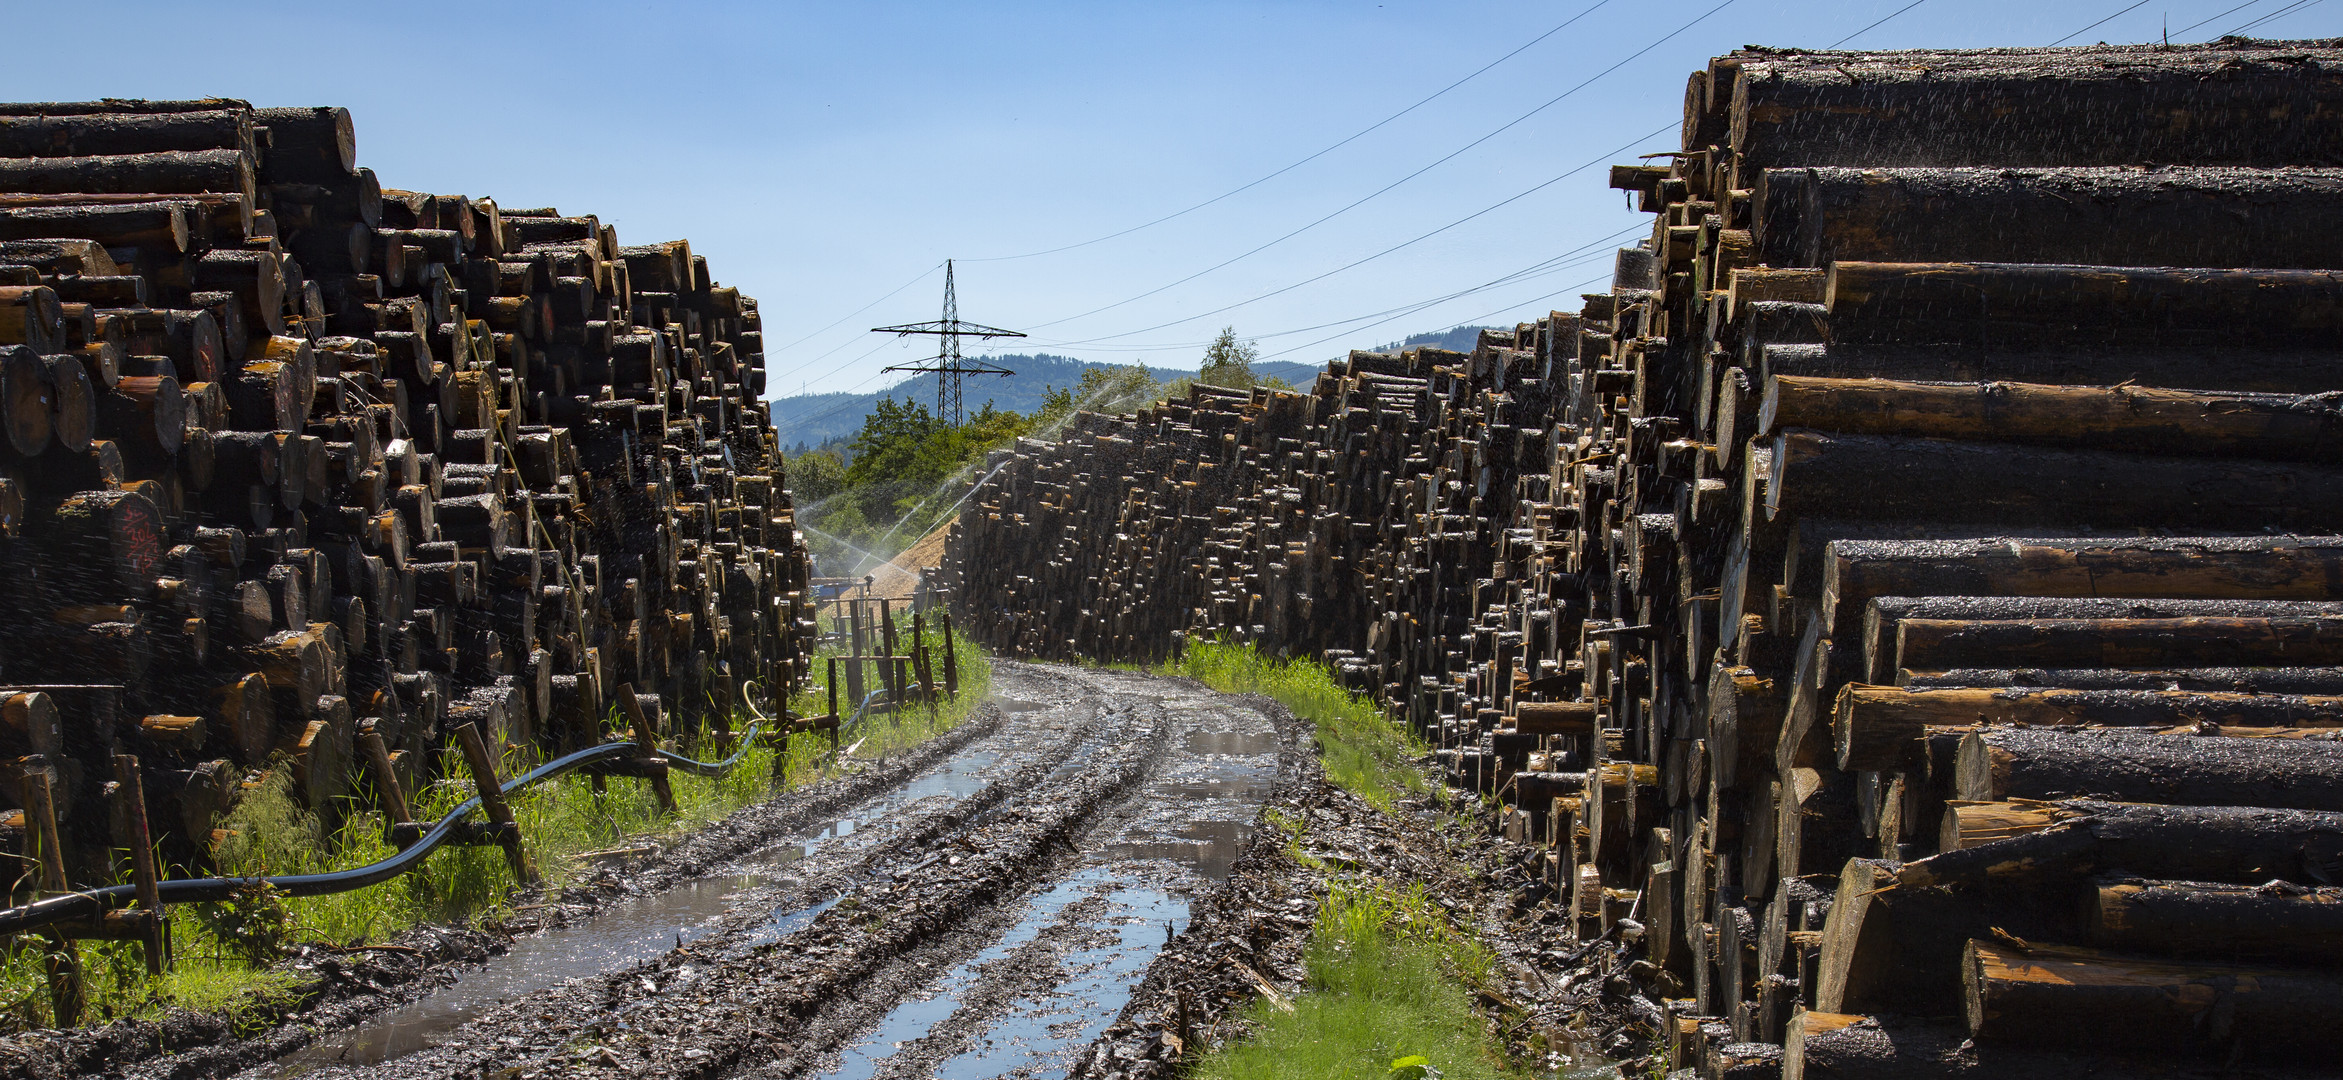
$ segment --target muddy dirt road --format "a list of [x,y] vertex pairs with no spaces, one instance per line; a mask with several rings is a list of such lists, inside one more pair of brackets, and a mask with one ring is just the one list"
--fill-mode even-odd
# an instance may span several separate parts
[[1124,673],[997,663],[993,680],[1000,715],[825,814],[773,813],[770,839],[704,874],[650,889],[529,937],[429,994],[336,1031],[276,1033],[267,1061],[247,1050],[200,1069],[185,1055],[151,1061],[132,1075],[284,1078],[610,1075],[876,1078],[1062,1076],[1123,1007],[1138,977],[1251,836],[1260,807],[1280,778],[1303,768],[1299,725],[1186,682]]

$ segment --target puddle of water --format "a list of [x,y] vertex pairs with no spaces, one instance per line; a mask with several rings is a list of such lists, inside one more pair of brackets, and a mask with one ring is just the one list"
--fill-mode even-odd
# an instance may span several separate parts
[[1252,823],[1226,820],[1204,820],[1185,825],[1171,838],[1127,841],[1108,845],[1101,854],[1110,859],[1155,859],[1181,864],[1214,881],[1226,881],[1232,863],[1240,856],[1256,831]]
[[[1091,1041],[1120,1012],[1140,973],[1162,946],[1167,921],[1175,934],[1186,927],[1189,903],[1152,889],[1119,887],[1108,893],[1108,912],[1103,921],[1115,926],[1116,938],[1110,943],[1069,953],[1063,961],[1078,977],[1037,997],[1021,999],[990,1026],[980,1045],[945,1062],[937,1077],[992,1077],[1022,1065],[1047,1060],[1062,1078],[1065,1062],[1053,1060]],[[982,967],[1005,958],[1058,920],[1065,907],[1094,894],[1111,876],[1100,868],[1075,874],[1027,903],[1018,923],[998,941],[950,970],[936,984],[895,1006],[872,1033],[845,1050],[837,1067],[825,1075],[836,1080],[870,1080],[880,1064],[948,1019],[962,994],[981,977]]]
[[1201,755],[1242,756],[1274,755],[1280,747],[1274,731],[1257,731],[1243,732],[1198,730],[1190,733],[1185,739],[1184,746],[1189,752]]
[[994,701],[1004,713],[1018,713],[1042,711],[1051,707],[1045,704],[1017,698],[995,698]]
[[985,1043],[939,1065],[936,1080],[978,1080],[1028,1068],[1035,1078],[1064,1078],[1073,1054],[1091,1043],[1124,1007],[1144,970],[1161,949],[1166,922],[1176,934],[1188,923],[1189,904],[1152,889],[1118,887],[1109,896],[1109,917],[1117,933],[1114,940],[1066,955],[1064,965],[1076,977],[1048,993],[1019,1000],[992,1026]]

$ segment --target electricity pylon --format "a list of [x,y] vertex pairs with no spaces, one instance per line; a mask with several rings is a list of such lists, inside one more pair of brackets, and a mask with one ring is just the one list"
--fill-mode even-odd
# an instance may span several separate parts
[[966,375],[1014,375],[1013,371],[978,360],[962,358],[960,340],[964,336],[983,339],[1026,337],[1024,333],[961,321],[957,316],[952,260],[948,260],[942,318],[936,321],[873,328],[871,332],[895,333],[898,337],[919,334],[937,335],[939,339],[939,353],[925,364],[890,365],[882,371],[934,372],[937,376],[937,415],[956,428],[963,420],[961,378]]

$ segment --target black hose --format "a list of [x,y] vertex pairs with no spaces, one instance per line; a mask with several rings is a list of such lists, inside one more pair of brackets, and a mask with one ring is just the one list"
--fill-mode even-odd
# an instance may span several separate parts
[[[316,874],[182,879],[159,882],[159,895],[163,904],[227,900],[262,885],[290,896],[316,896],[349,891],[387,881],[412,870],[455,833],[456,826],[480,807],[477,795],[450,811],[411,846],[388,858],[362,867]],[[18,933],[57,922],[98,918],[104,911],[126,906],[135,899],[135,885],[118,885],[60,895],[22,906],[0,910],[0,934]],[[604,744],[559,757],[499,786],[506,795],[601,760],[637,756],[642,749],[632,740]],[[671,765],[702,776],[718,776],[736,765],[748,754],[759,724],[751,724],[741,736],[741,749],[722,762],[701,762],[663,749],[654,752]]]

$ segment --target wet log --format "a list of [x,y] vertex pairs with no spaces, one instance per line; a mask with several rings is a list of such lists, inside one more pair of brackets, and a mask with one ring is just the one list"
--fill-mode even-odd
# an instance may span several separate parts
[[1598,707],[1594,702],[1522,702],[1516,705],[1512,729],[1524,735],[1587,737],[1593,733]]
[[159,512],[151,500],[136,491],[85,491],[65,498],[45,519],[41,529],[54,549],[70,552],[79,580],[89,587],[109,586],[119,595],[140,599],[153,594],[164,551],[165,529]]
[[1921,742],[1928,729],[1974,724],[2164,728],[2204,725],[2246,728],[2343,728],[2343,697],[2155,690],[2068,690],[2019,687],[1952,687],[1920,689],[1852,684],[1841,688],[1834,705],[1833,734],[1840,769],[1882,771],[1914,767],[1923,763]]
[[2036,945],[2026,951],[1985,941],[1971,941],[1964,964],[1966,1011],[1972,1037],[1991,1042],[2134,1053],[2225,1054],[2258,1059],[2286,1059],[2301,1055],[2331,1055],[2343,1049],[2343,974],[2295,968],[2156,961],[2075,948]]
[[[1874,683],[1888,682],[1899,668],[1938,670],[1901,664],[1896,651],[1898,625],[1907,620],[2164,619],[2203,617],[2293,618],[2343,614],[2343,604],[2315,601],[2126,599],[2095,597],[1926,596],[1874,598],[1864,612],[1861,627],[1864,679]],[[2049,685],[2023,682],[1979,683],[1965,685]]]
[[2298,882],[2324,882],[2343,874],[2343,814],[2257,807],[2172,806],[2069,799],[2058,803],[1996,804],[1988,814],[1958,807],[1944,819],[1949,841],[1938,855],[1901,865],[1894,876],[1901,887],[1922,888],[1947,883],[2057,876],[2082,876],[2117,870],[2157,879],[2261,883],[2275,878]]
[[2070,619],[1905,619],[1896,624],[1897,666],[1923,670],[2009,666],[2150,668],[2192,663],[2225,666],[2264,666],[2289,663],[2332,666],[2343,662],[2343,615],[2321,616]]
[[2308,148],[2343,145],[2343,89],[2326,54],[2307,61],[2300,47],[2251,41],[2168,53],[2150,45],[2039,50],[1776,54],[1745,59],[1731,88],[1729,145],[1735,152],[1735,187],[1751,187],[1763,169],[1800,165],[1859,167],[2019,167],[2166,164],[2281,166],[2343,164]]
[[255,157],[253,114],[249,110],[222,108],[197,111],[162,113],[132,113],[55,114],[0,117],[0,157],[23,158],[149,154],[154,152],[229,150]]
[[0,756],[11,758],[33,755],[54,755],[63,753],[65,745],[61,715],[51,695],[38,691],[0,691]]
[[2318,1067],[2227,1061],[2198,1061],[2168,1057],[2137,1057],[1996,1044],[1972,1040],[1964,1023],[1891,1016],[1873,1016],[1806,1011],[1791,1019],[1784,1041],[1782,1080],[2074,1080],[2080,1076],[2098,1080],[2306,1080],[2319,1074]]
[[191,235],[185,208],[175,203],[127,203],[47,207],[41,206],[0,207],[0,240],[77,238],[97,241],[111,247],[135,247],[167,252],[185,252],[191,248]]
[[1994,802],[2016,799],[2051,800],[2084,796],[2178,805],[2263,807],[2343,812],[2343,744],[2312,740],[2233,738],[2111,730],[2060,731],[2001,729],[1969,733],[1962,740],[1955,768],[1958,797],[1967,801]]
[[2177,390],[2135,386],[2087,387],[2015,382],[1946,383],[1874,379],[1832,379],[1779,375],[1768,378],[1755,434],[1793,427],[1851,434],[1914,436],[2140,453],[2168,453],[2184,445],[2191,456],[2227,456],[2332,464],[2343,462],[2343,401],[2331,395],[2281,395]]
[[2343,472],[2314,466],[2231,459],[2174,458],[2089,450],[2064,450],[1936,439],[1834,434],[1790,428],[1776,435],[1763,501],[1767,516],[1826,515],[1861,520],[1920,522],[1991,521],[2012,526],[2085,526],[2110,524],[2220,527],[2243,519],[2297,531],[2343,528]]
[[2321,347],[2343,341],[2343,273],[2325,270],[2249,270],[2002,263],[1837,262],[1832,265],[1825,303],[1831,314],[1831,341],[1849,342],[1990,343],[2021,340],[2038,347],[2049,344]]
[[269,131],[269,149],[262,166],[263,179],[272,184],[290,183],[331,184],[345,181],[357,173],[353,119],[347,109],[339,107],[283,107],[252,110],[253,120]]
[[2339,600],[2334,582],[2343,579],[2343,538],[2300,536],[2072,540],[2017,537],[1935,541],[1832,541],[1825,561],[1822,610],[1834,627],[1855,627],[1865,604],[1877,596],[1964,596],[2230,598]]
[[250,157],[234,149],[93,156],[29,158],[0,158],[0,190],[37,194],[74,193],[188,193],[203,192],[237,194],[250,203],[256,195],[256,179]]
[[2106,387],[2124,385],[2241,393],[2319,394],[2335,384],[2343,362],[2332,350],[2245,348],[2219,346],[2118,348],[2093,344],[2039,345],[2029,340],[1986,344],[1834,343],[1761,344],[1751,348],[1742,361],[1759,388],[1775,377],[1969,383],[2002,381],[2049,385]]
[[1910,689],[1974,687],[2015,687],[2088,691],[2115,690],[2180,691],[2269,695],[2343,696],[2343,667],[2262,667],[2250,668],[2080,669],[1990,669],[1960,668],[1937,671],[1900,670],[1893,673],[1896,685]]
[[1768,170],[1756,183],[1753,225],[1759,260],[1775,267],[1825,267],[1839,261],[1887,260],[1909,262],[1977,261],[2171,267],[2343,268],[2343,256],[2312,239],[2322,231],[2343,231],[2343,170],[2291,168],[1934,168],[1878,169],[1824,167]]
[[2084,923],[2092,945],[2130,952],[2195,958],[2273,961],[2282,963],[2343,965],[2343,889],[2274,883],[2253,886],[2215,883],[2128,880],[2099,881],[2086,887]]

